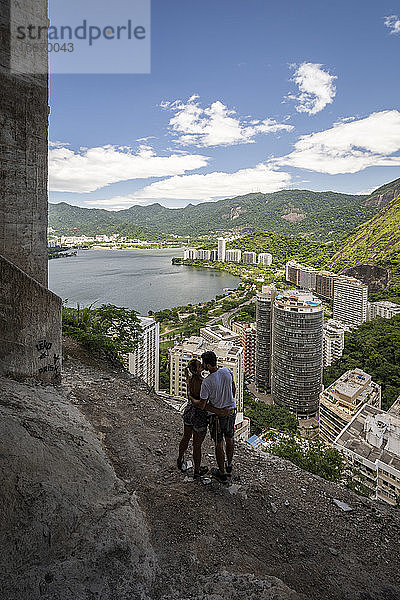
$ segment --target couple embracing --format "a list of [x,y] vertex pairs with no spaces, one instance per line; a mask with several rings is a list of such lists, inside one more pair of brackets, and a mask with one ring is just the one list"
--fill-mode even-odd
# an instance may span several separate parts
[[[185,453],[193,436],[193,447],[194,479],[198,479],[208,471],[207,467],[201,467],[201,448],[209,426],[211,436],[215,444],[215,451],[218,468],[212,470],[212,475],[222,482],[226,482],[232,471],[232,463],[234,448],[234,428],[236,415],[234,398],[236,390],[232,372],[227,367],[217,368],[217,358],[214,352],[208,351],[201,355],[201,361],[197,359],[192,359],[185,370],[189,402],[183,414],[184,428],[184,433],[179,446],[179,455],[177,461],[178,468],[182,469]],[[210,374],[204,379],[201,373],[205,370]]]

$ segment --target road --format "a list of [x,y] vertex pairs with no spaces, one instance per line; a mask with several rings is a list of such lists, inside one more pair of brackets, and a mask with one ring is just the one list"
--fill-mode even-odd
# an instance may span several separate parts
[[255,297],[254,297],[240,305],[234,309],[231,310],[226,312],[211,320],[207,323],[207,326],[212,325],[221,320],[222,320],[223,324],[223,326],[228,327],[229,327],[229,320],[231,316],[237,312],[239,312],[243,307],[244,306],[249,304],[255,301]]

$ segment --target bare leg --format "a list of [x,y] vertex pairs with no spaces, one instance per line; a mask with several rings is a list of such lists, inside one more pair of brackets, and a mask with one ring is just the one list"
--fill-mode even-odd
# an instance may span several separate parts
[[191,427],[184,426],[184,431],[183,436],[179,445],[179,453],[178,460],[183,460],[184,455],[188,447],[193,431]]
[[226,449],[226,453],[227,461],[228,465],[231,465],[233,459],[234,449],[234,439],[229,437],[225,437]]
[[224,446],[224,442],[222,439],[221,441],[216,443],[215,450],[216,459],[220,473],[224,473],[225,471],[225,457]]
[[200,470],[202,453],[201,450],[202,444],[205,438],[206,433],[199,433],[193,432],[193,450],[194,472],[198,474]]

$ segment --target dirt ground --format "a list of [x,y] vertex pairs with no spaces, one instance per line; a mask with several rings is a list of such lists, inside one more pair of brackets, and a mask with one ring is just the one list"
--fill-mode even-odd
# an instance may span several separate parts
[[[231,487],[216,483],[194,482],[176,469],[177,448],[182,428],[180,415],[147,389],[145,385],[107,362],[89,355],[70,340],[64,340],[64,387],[69,397],[95,428],[114,470],[130,492],[135,492],[151,533],[151,539],[160,567],[153,597],[172,597],[172,589],[188,590],[184,598],[191,598],[195,583],[205,578],[213,583],[204,598],[214,598],[218,586],[230,586],[243,598],[262,597],[251,591],[251,579],[237,579],[238,573],[277,577],[298,594],[292,597],[320,600],[400,600],[400,510],[356,496],[344,487],[326,482],[299,469],[290,463],[266,454],[260,455],[241,444],[237,445]],[[203,465],[214,466],[212,441],[206,437]],[[334,503],[335,498],[353,507],[346,513]]]

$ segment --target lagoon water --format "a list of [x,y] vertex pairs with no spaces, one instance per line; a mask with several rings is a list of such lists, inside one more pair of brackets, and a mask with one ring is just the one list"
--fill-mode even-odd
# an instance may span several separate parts
[[78,302],[82,305],[109,303],[134,309],[145,316],[149,310],[154,311],[212,299],[226,288],[237,288],[240,279],[224,272],[171,264],[171,257],[176,256],[183,257],[183,251],[178,249],[169,249],[163,250],[147,249],[145,250],[78,250],[78,256],[49,260],[49,288],[64,300],[68,300],[67,305],[74,306]]

